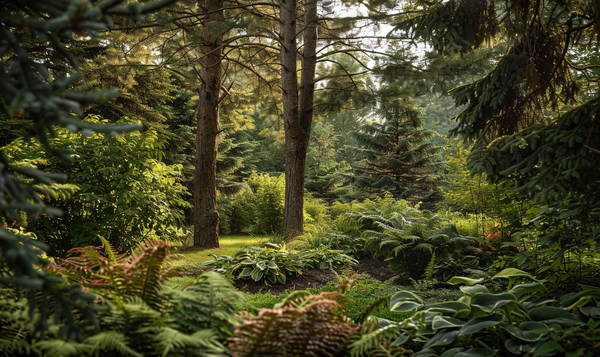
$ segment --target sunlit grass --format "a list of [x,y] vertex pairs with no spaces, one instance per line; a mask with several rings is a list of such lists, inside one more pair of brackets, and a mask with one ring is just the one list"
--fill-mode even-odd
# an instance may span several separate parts
[[213,259],[208,255],[212,254],[217,255],[233,255],[238,249],[248,247],[260,245],[270,241],[271,236],[226,236],[224,237],[220,237],[219,242],[220,248],[216,249],[196,250],[192,248],[183,249],[177,253],[183,256],[180,258],[173,258],[170,265],[174,266],[190,264],[197,264]]
[[[238,249],[255,246],[259,246],[272,240],[273,236],[225,236],[219,238],[220,249],[214,249],[198,250],[190,249],[177,249],[176,253],[181,257],[172,257],[168,265],[171,267],[182,267],[187,270],[192,270],[201,268],[202,263],[212,259],[211,254],[218,255],[233,255]],[[194,281],[196,276],[185,276],[183,277],[174,277],[169,279],[166,283],[167,286],[174,287],[182,287]]]

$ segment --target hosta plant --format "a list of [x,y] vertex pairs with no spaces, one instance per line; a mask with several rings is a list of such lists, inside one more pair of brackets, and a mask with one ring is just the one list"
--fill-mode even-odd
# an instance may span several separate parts
[[340,251],[331,250],[326,247],[321,247],[305,251],[287,250],[285,245],[269,244],[263,248],[255,247],[239,249],[233,256],[223,256],[210,255],[215,259],[204,263],[205,266],[211,267],[215,270],[238,279],[250,278],[257,282],[262,280],[267,284],[285,284],[288,278],[300,275],[305,268],[330,269],[349,264],[356,264],[356,260]]
[[436,356],[445,357],[498,357],[527,355],[532,356],[594,356],[600,337],[596,337],[600,331],[600,288],[584,287],[583,291],[567,295],[560,300],[560,307],[552,306],[555,300],[534,300],[535,294],[545,290],[543,283],[536,281],[515,285],[517,279],[525,278],[536,280],[526,272],[511,268],[501,272],[493,278],[509,278],[508,292],[491,294],[485,286],[476,284],[482,280],[454,277],[449,282],[453,284],[466,284],[460,288],[465,295],[457,301],[453,301],[427,305],[416,295],[407,291],[398,292],[390,299],[390,306],[393,311],[417,311],[410,321],[422,325],[417,331],[406,331],[416,340],[424,343],[423,349],[413,356],[418,357]]

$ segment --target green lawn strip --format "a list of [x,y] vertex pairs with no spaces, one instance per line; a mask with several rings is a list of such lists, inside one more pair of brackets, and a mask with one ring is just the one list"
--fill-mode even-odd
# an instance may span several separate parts
[[220,248],[214,249],[199,250],[187,249],[182,250],[178,249],[174,252],[184,256],[180,258],[172,258],[170,264],[172,266],[182,266],[200,264],[213,258],[209,256],[210,254],[219,255],[232,255],[239,249],[251,246],[258,246],[270,240],[271,236],[226,236],[219,239]]
[[[239,249],[254,246],[258,246],[271,240],[272,236],[225,236],[219,238],[220,248],[216,249],[198,250],[184,250],[176,248],[174,252],[182,257],[172,257],[168,264],[169,267],[181,267],[188,271],[198,270],[202,267],[202,263],[214,259],[209,254],[220,255],[233,255]],[[174,287],[182,287],[194,281],[195,276],[185,276],[183,277],[175,277],[171,278],[164,283],[165,286]]]

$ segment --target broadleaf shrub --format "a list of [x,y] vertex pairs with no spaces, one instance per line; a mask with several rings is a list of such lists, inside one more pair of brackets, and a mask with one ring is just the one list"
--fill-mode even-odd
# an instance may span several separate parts
[[[181,233],[184,218],[183,209],[189,205],[183,199],[188,194],[184,186],[180,184],[180,165],[167,166],[158,160],[162,154],[156,133],[151,131],[130,133],[117,136],[99,133],[84,137],[69,130],[59,128],[51,142],[55,148],[71,148],[74,162],[65,162],[44,151],[40,143],[34,140],[28,144],[18,140],[5,148],[7,154],[12,160],[47,171],[59,171],[68,175],[69,181],[77,189],[69,195],[48,194],[47,199],[50,204],[61,209],[65,214],[60,218],[53,218],[47,215],[40,215],[40,219],[28,228],[42,241],[48,243],[57,255],[64,256],[70,248],[101,244],[99,236],[105,237],[119,252],[126,252],[147,237],[157,236],[165,239],[174,239]],[[100,117],[90,116],[84,122],[95,124],[103,123]]]

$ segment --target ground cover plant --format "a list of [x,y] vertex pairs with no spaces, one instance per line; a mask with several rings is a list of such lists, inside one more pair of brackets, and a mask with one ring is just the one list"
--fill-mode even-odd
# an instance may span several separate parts
[[466,284],[460,288],[465,295],[458,300],[434,304],[426,304],[416,295],[408,291],[399,292],[391,297],[390,306],[393,311],[418,311],[409,321],[418,324],[422,324],[425,328],[415,329],[405,329],[398,342],[407,341],[409,334],[418,341],[424,342],[423,348],[416,356],[462,355],[483,356],[508,356],[528,354],[535,356],[550,356],[560,353],[576,356],[593,356],[598,350],[600,340],[597,335],[600,325],[597,320],[599,316],[600,288],[584,286],[583,290],[563,296],[560,300],[560,306],[551,306],[556,300],[549,299],[535,300],[535,294],[546,289],[541,282],[532,282],[514,285],[518,278],[535,279],[530,274],[511,267],[496,274],[493,278],[507,278],[509,282],[506,292],[495,294],[491,293],[485,286],[476,284],[481,280],[455,277],[450,281],[455,284]]
[[285,245],[279,245],[268,242],[264,248],[256,247],[244,248],[237,251],[233,256],[219,255],[212,255],[215,259],[204,263],[204,265],[238,279],[250,278],[256,282],[263,281],[268,284],[285,283],[288,278],[300,275],[307,268],[326,269],[340,268],[345,265],[357,263],[355,259],[345,254],[341,251],[332,250],[324,246],[314,249],[299,251],[286,249]]

